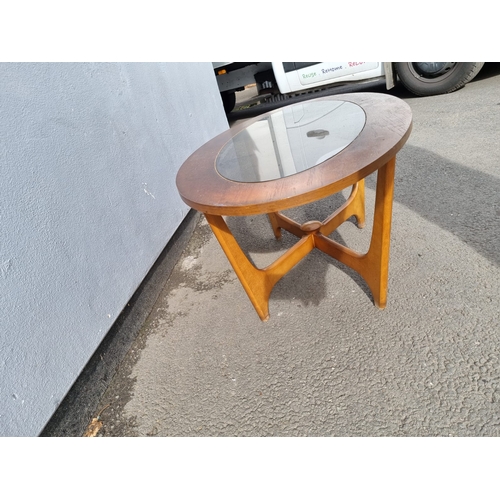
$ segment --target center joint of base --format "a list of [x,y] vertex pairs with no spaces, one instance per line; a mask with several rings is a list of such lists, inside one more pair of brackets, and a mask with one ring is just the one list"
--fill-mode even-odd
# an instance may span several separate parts
[[315,220],[311,221],[306,222],[300,226],[301,231],[302,231],[307,234],[314,233],[318,232],[318,231],[323,225],[323,223],[319,221]]

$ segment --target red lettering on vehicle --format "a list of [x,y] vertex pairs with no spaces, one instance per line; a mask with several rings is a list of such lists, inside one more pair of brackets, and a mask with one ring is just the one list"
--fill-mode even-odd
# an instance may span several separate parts
[[348,62],[349,67],[355,67],[366,63],[363,62]]

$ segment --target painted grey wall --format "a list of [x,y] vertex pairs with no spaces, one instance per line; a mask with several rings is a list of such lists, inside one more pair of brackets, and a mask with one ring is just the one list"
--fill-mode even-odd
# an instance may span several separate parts
[[175,179],[178,168],[191,152],[228,126],[210,63],[1,63],[0,73],[0,436],[34,436],[39,434],[188,211],[176,192]]

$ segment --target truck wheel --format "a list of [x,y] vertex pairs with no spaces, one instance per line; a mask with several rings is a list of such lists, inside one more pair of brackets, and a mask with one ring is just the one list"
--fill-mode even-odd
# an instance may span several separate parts
[[400,62],[395,64],[395,69],[398,76],[405,87],[413,93],[420,96],[427,96],[448,93],[455,91],[463,87],[476,76],[484,64],[480,62]]
[[236,97],[235,92],[221,92],[221,96],[224,108],[224,110],[226,114],[231,112],[234,108],[236,101]]

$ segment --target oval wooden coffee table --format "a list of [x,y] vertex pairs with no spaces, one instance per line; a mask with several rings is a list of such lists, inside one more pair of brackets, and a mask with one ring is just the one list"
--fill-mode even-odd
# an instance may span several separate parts
[[[353,93],[333,96],[302,102],[261,115],[222,133],[197,150],[184,163],[177,174],[177,189],[186,204],[204,214],[262,321],[269,318],[268,301],[274,285],[311,251],[316,247],[359,273],[370,287],[376,307],[384,308],[386,304],[393,193],[396,153],[402,148],[410,134],[412,123],[411,109],[404,101],[389,95],[370,93]],[[272,264],[262,269],[256,268],[249,260],[228,228],[223,216],[246,216],[267,213],[277,239],[283,229],[297,236],[300,240]],[[373,226],[370,246],[365,254],[358,253],[328,238],[332,231],[354,215],[360,228],[365,222],[364,177],[378,170]],[[348,200],[326,220],[298,224],[279,211],[314,202],[349,187],[353,188]]]

